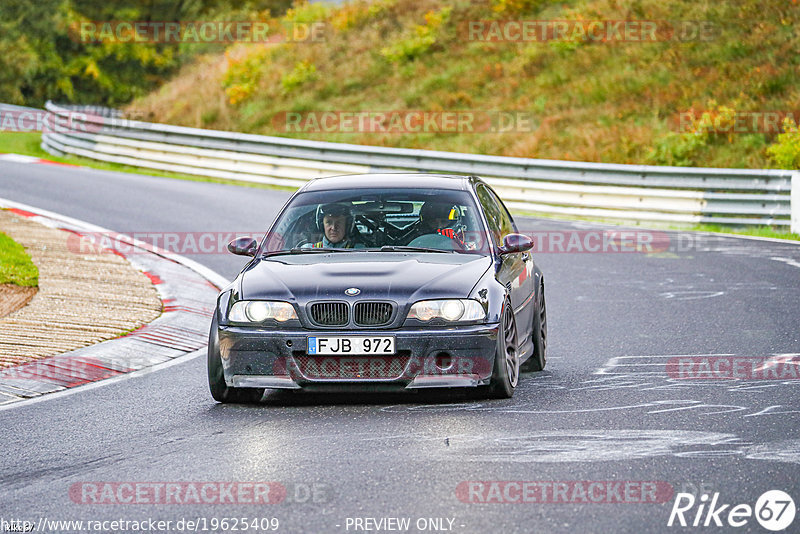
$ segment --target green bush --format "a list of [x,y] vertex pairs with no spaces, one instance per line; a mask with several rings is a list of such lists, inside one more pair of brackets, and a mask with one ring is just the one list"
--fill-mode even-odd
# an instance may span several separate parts
[[332,6],[322,3],[297,2],[292,8],[287,11],[283,21],[288,24],[295,23],[300,23],[309,24],[325,20],[331,12]]
[[295,64],[293,70],[282,77],[281,84],[286,92],[290,92],[302,85],[317,78],[316,69],[315,65],[308,61],[303,61]]
[[356,2],[346,3],[332,13],[331,22],[332,26],[338,31],[346,31],[363,26],[367,22],[384,16],[396,4],[397,0],[363,0]]
[[659,165],[682,166],[694,166],[698,155],[701,150],[707,146],[708,138],[706,134],[700,132],[694,133],[680,133],[671,132],[658,139],[647,157],[647,163]]
[[767,148],[767,154],[771,161],[777,168],[786,169],[800,169],[800,128],[792,119],[788,117],[784,119],[783,126],[784,132],[778,135],[775,143]]
[[[675,132],[670,132],[655,141],[655,145],[651,150],[647,158],[650,164],[681,166],[693,166],[697,165],[701,151],[714,144],[732,143],[736,111],[729,106],[719,105],[713,100],[708,102],[708,110],[701,113],[699,117],[695,115],[694,110],[689,110],[688,115],[681,119],[680,129],[687,131]],[[689,124],[683,124],[684,120],[689,120]]]
[[245,54],[243,58],[237,58],[232,54],[226,54],[229,64],[222,81],[228,101],[232,105],[236,105],[250,98],[256,90],[264,65],[268,63],[275,48],[259,47],[250,52]]
[[[150,92],[162,84],[184,63],[205,52],[218,52],[224,47],[219,43],[168,43],[110,39],[98,21],[147,21],[238,20],[251,20],[285,12],[289,0],[227,0],[176,2],[138,2],[131,0],[116,0],[112,2],[98,2],[91,0],[3,0],[0,4],[0,101],[39,107],[47,100],[69,103],[79,103],[118,106]],[[301,10],[305,17],[307,8]]]
[[536,10],[548,1],[546,0],[491,0],[491,8],[495,13],[504,14],[510,14],[529,13]]
[[392,63],[398,63],[415,59],[427,51],[436,41],[436,35],[437,31],[440,27],[448,22],[450,15],[452,11],[452,7],[446,7],[437,12],[429,11],[425,16],[425,25],[417,25],[413,28],[413,32],[401,38],[390,46],[386,47],[381,50],[381,54]]

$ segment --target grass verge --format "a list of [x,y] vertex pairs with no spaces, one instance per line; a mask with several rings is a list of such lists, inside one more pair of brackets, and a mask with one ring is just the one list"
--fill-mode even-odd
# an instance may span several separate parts
[[556,216],[535,212],[515,210],[511,210],[515,217],[532,217],[546,219],[552,219],[556,221],[577,221],[627,227],[638,227],[676,231],[689,231],[717,233],[779,239],[790,241],[800,241],[800,234],[791,232],[788,228],[782,229],[768,226],[746,227],[733,227],[716,224],[698,224],[700,225],[648,222],[637,223],[633,221],[621,221],[613,219],[602,219],[577,216],[561,215]]
[[38,269],[34,264],[22,245],[16,242],[4,233],[0,232],[0,284],[13,284],[24,287],[38,287]]
[[703,224],[694,226],[690,229],[697,231],[739,235],[800,241],[800,234],[791,232],[787,230],[780,230],[767,226],[763,226],[748,228],[731,228],[720,225]]

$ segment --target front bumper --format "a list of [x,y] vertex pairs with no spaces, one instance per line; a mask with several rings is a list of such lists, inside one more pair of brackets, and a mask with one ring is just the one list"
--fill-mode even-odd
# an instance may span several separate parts
[[[252,327],[221,326],[218,330],[220,355],[227,385],[234,387],[323,390],[360,389],[387,390],[450,387],[473,387],[488,384],[493,370],[498,330],[498,324],[393,330],[343,331],[280,330]],[[307,336],[395,336],[396,355],[339,356],[307,355]]]

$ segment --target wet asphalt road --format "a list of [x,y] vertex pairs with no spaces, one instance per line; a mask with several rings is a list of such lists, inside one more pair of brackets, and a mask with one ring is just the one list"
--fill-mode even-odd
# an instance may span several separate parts
[[[369,523],[366,518],[410,518],[408,531],[497,532],[766,532],[752,516],[743,527],[667,527],[676,492],[718,494],[718,503],[754,505],[764,491],[780,488],[800,503],[800,392],[783,355],[800,353],[800,246],[715,236],[690,238],[667,233],[668,249],[652,253],[564,253],[541,251],[533,255],[545,274],[550,334],[546,372],[525,374],[512,400],[488,401],[465,392],[388,395],[269,394],[260,406],[217,405],[207,393],[204,357],[140,376],[0,412],[3,460],[0,470],[0,520],[170,520],[170,532],[178,532],[179,519],[204,521],[209,529],[214,518],[247,518],[278,518],[278,532],[376,532],[395,523]],[[122,232],[262,232],[290,193],[54,166],[0,162],[0,197],[26,203]],[[90,504],[90,482],[277,482],[287,489],[287,497],[277,504]],[[714,361],[711,356],[772,359],[784,378],[674,380],[677,355],[695,364]],[[530,503],[464,502],[515,499],[514,487],[490,481],[540,481],[540,492],[566,482],[569,491]],[[595,232],[599,225],[518,218],[524,232]],[[230,279],[236,275],[244,260],[224,253],[187,255]],[[631,495],[628,503],[591,503],[579,491],[598,481]],[[660,489],[656,496],[638,491],[644,481]],[[685,516],[691,524],[698,509],[696,504]],[[787,531],[800,531],[800,518]],[[78,531],[65,526],[49,530]]]

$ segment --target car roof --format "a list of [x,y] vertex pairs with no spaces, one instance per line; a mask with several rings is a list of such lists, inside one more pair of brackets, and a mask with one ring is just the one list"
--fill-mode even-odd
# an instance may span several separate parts
[[469,176],[420,173],[369,173],[367,174],[356,174],[317,178],[312,180],[302,188],[302,191],[318,191],[348,189],[404,188],[431,189],[469,190],[470,182],[477,178]]

